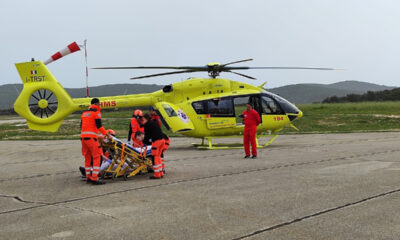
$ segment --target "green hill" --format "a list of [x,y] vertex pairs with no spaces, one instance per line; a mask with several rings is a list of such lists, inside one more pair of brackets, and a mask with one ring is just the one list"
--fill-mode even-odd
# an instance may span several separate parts
[[332,96],[336,96],[340,97],[345,96],[349,94],[361,94],[365,93],[369,91],[379,91],[392,89],[395,87],[390,87],[386,86],[356,81],[344,81],[331,84],[303,84],[289,85],[277,88],[268,89],[268,90],[281,96],[294,103],[298,104],[317,103],[321,102],[328,97]]
[[332,96],[327,98],[323,100],[323,103],[334,103],[355,102],[369,102],[396,101],[400,101],[400,88],[395,88],[390,90],[376,91],[368,91],[367,93],[363,94],[349,94],[343,97]]

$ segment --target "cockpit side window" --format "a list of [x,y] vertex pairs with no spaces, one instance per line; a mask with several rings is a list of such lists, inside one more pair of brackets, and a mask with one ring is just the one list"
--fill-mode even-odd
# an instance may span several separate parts
[[167,104],[163,104],[163,107],[168,116],[171,117],[177,116],[177,115],[173,108]]
[[285,99],[279,96],[272,93],[268,93],[268,94],[270,97],[275,99],[278,104],[281,108],[282,109],[282,113],[292,113],[296,114],[300,112],[300,111],[296,106]]
[[[252,94],[250,95],[241,95],[233,97],[233,101],[235,110],[235,114],[237,125],[242,125],[242,114],[246,109],[246,104],[249,103],[253,106],[254,110],[255,110],[259,113],[260,117],[262,113],[262,106],[261,99],[259,94]],[[262,117],[261,120],[262,122]]]
[[262,113],[265,114],[281,114],[283,113],[279,106],[277,104],[273,99],[269,97],[264,95],[263,97],[262,95]]

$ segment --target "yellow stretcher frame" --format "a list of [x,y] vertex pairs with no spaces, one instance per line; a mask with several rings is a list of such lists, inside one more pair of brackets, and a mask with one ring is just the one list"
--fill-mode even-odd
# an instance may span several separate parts
[[[224,143],[212,144],[212,139],[221,138],[226,138],[239,137],[243,138],[243,135],[237,135],[235,136],[211,136],[202,138],[202,142],[200,144],[196,143],[192,143],[192,145],[199,149],[206,150],[231,149],[243,149],[243,143]],[[262,134],[256,136],[256,140],[257,148],[264,148],[268,146],[275,141],[278,136],[279,135],[273,134]],[[270,137],[271,139],[264,144],[262,145],[259,144],[259,139],[262,137]],[[205,144],[205,140],[207,140],[207,144]]]
[[[114,149],[114,153],[112,162],[110,165],[101,175],[103,179],[109,172],[111,175],[111,179],[114,180],[117,178],[122,176],[125,180],[138,174],[146,174],[148,168],[152,168],[152,162],[146,155],[146,149],[142,153],[138,153],[126,147],[126,144],[119,142],[112,138],[109,142],[100,141],[102,147]],[[127,163],[127,167],[123,167],[125,162]],[[134,169],[132,172],[128,172],[129,169]],[[113,169],[115,165],[117,166],[114,171]]]

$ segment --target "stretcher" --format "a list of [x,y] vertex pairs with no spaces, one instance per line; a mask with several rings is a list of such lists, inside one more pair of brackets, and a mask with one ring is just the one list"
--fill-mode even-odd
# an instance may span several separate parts
[[111,176],[112,180],[118,177],[122,176],[125,180],[138,174],[147,174],[148,169],[152,168],[151,150],[151,146],[141,148],[137,148],[123,142],[115,137],[111,137],[111,138],[100,141],[101,146],[106,150],[111,149],[114,153],[112,157],[112,162],[107,169],[104,170],[100,175],[100,177]]

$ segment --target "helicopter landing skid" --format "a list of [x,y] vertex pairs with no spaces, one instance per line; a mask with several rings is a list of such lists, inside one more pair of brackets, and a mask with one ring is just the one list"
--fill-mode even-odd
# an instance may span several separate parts
[[[243,137],[242,135],[238,135],[236,136],[220,136],[204,137],[201,144],[192,143],[192,145],[199,149],[207,150],[228,149],[243,149],[243,143],[216,143],[212,144],[212,139],[219,138]],[[268,146],[273,142],[274,142],[278,135],[274,135],[271,134],[267,135],[257,135],[256,140],[257,148],[264,148]],[[262,137],[271,137],[271,138],[268,142],[263,145],[259,145],[259,138],[261,138]],[[205,143],[204,139],[207,139],[207,144]]]

